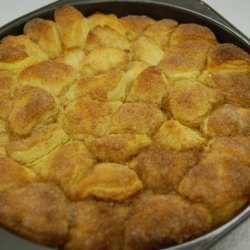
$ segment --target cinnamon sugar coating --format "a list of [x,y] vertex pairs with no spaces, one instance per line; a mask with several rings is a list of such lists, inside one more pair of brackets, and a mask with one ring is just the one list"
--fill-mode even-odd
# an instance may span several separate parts
[[0,224],[22,236],[39,243],[57,248],[71,250],[132,250],[159,249],[181,243],[202,235],[233,218],[242,209],[250,203],[250,54],[233,44],[220,44],[210,28],[194,23],[180,23],[168,18],[157,20],[145,15],[131,15],[120,17],[114,14],[95,12],[87,16],[73,6],[65,5],[56,8],[53,21],[38,17],[30,20],[24,25],[24,34],[6,36],[0,42]]

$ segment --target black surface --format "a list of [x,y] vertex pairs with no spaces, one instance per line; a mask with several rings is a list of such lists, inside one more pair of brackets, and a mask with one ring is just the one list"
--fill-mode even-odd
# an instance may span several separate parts
[[[120,16],[129,15],[127,14],[147,15],[155,19],[170,18],[176,19],[180,23],[193,22],[208,26],[210,28],[214,31],[216,36],[221,43],[230,42],[235,44],[241,47],[250,53],[250,43],[248,38],[216,12],[204,3],[198,0],[124,0],[81,0],[61,0],[17,19],[10,23],[0,28],[0,39],[5,36],[11,34],[16,35],[22,33],[24,24],[29,20],[37,16],[50,19],[53,19],[53,12],[57,6],[67,3],[75,6],[86,15],[89,15],[97,11],[100,11],[106,13],[114,13]],[[210,246],[234,228],[244,220],[250,216],[250,205],[243,212],[226,224],[214,231],[192,241],[168,249],[176,250],[199,249],[204,250]],[[44,247],[28,241],[11,233],[0,227],[0,250],[47,250],[51,248]]]

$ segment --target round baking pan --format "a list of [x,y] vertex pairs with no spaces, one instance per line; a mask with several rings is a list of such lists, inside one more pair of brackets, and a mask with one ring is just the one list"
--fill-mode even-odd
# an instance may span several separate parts
[[[104,0],[62,0],[49,5],[35,11],[17,19],[6,25],[0,28],[0,39],[9,34],[17,35],[22,33],[24,24],[31,19],[35,17],[40,17],[48,19],[53,19],[54,12],[57,7],[64,4],[71,4],[81,11],[86,16],[98,11],[105,13],[113,13],[119,16],[131,14],[138,15],[147,15],[155,19],[170,18],[177,20],[180,23],[198,23],[207,26],[212,29],[220,43],[234,43],[250,53],[250,42],[248,38],[207,5],[198,0],[187,1],[185,0]],[[178,245],[166,248],[170,250],[203,250],[208,248],[245,220],[250,217],[250,204],[231,220],[218,228],[202,236]],[[0,250],[47,250],[52,249],[37,244],[24,239],[0,227]]]

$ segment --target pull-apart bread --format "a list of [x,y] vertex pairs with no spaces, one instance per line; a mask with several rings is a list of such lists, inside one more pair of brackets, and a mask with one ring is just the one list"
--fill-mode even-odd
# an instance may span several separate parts
[[1,225],[31,240],[53,247],[72,250],[136,250],[157,249],[192,239],[208,232],[231,219],[250,202],[250,55],[234,44],[219,44],[212,30],[198,24],[179,24],[172,19],[155,20],[146,16],[129,15],[119,18],[113,14],[95,13],[87,17],[72,6],[60,6],[55,12],[54,20],[35,18],[25,23],[23,35],[10,35],[0,40],[0,221]]

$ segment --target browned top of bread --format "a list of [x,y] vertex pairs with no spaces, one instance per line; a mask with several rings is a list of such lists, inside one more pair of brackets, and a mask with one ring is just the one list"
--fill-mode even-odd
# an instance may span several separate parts
[[154,22],[156,21],[149,17],[144,15],[140,16],[134,15],[129,15],[124,17],[123,18],[122,16],[120,20],[126,32],[127,36],[130,40],[134,40],[140,36],[145,30],[149,25],[156,23]]
[[0,42],[0,224],[27,238],[56,248],[74,250],[134,250],[157,249],[180,243],[204,234],[234,217],[250,201],[250,54],[233,44],[220,44],[210,28],[194,23],[180,23],[168,18],[157,20],[145,15],[131,15],[119,17],[114,14],[94,13],[89,16],[84,15],[75,7],[66,5],[56,8],[53,21],[38,17],[30,20],[24,26],[24,34],[6,36]]
[[0,48],[0,61],[3,63],[12,63],[16,62],[21,61],[28,57],[27,53],[21,48],[14,47],[10,45],[8,46],[1,45]]
[[171,45],[185,41],[189,40],[196,41],[202,40],[212,44],[216,44],[217,42],[217,40],[214,34],[209,28],[198,24],[192,23],[188,24],[181,24],[176,28],[171,37],[170,42]]
[[67,48],[82,47],[87,37],[88,31],[88,26],[87,21],[82,14],[82,13],[73,7],[66,5],[67,6],[62,6],[57,8],[55,12],[55,16],[56,26],[62,42],[63,47]]

